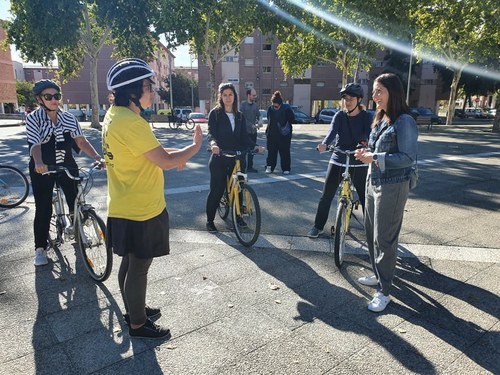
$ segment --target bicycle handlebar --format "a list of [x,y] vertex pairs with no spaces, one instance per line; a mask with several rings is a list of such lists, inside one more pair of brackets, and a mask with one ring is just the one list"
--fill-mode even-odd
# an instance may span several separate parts
[[337,152],[341,153],[345,155],[355,155],[353,154],[357,151],[355,150],[343,150],[335,146],[328,146],[327,149],[328,152]]
[[[67,167],[55,165],[49,165],[48,168],[48,172],[43,173],[43,175],[53,174],[66,173],[67,177],[71,179],[76,181],[80,181],[85,180],[87,176],[78,176],[76,177],[71,174],[69,169]],[[88,172],[84,170],[85,174],[90,175],[91,172],[95,170],[101,170],[102,168],[102,163],[97,161],[93,163],[92,163],[90,168]]]
[[220,156],[228,157],[232,158],[239,157],[243,157],[249,153],[250,153],[254,155],[259,153],[254,151],[256,150],[250,150],[252,149],[241,151],[227,150],[223,150],[221,149],[219,153]]

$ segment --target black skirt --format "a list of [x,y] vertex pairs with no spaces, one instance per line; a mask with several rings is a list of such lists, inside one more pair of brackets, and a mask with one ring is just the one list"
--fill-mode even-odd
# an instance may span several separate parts
[[132,253],[137,258],[144,259],[158,257],[168,255],[170,251],[169,244],[169,217],[166,208],[161,214],[151,219],[144,221],[136,221],[125,219],[108,217],[107,222],[107,233],[106,238],[107,248],[111,247],[115,254],[122,256]]

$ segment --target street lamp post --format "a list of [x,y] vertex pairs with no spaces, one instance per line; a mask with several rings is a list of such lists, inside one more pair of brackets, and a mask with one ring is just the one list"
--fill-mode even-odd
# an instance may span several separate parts
[[409,107],[410,86],[411,78],[412,65],[413,49],[413,39],[412,34],[410,34],[411,46],[410,54],[409,67],[407,83],[406,102]]

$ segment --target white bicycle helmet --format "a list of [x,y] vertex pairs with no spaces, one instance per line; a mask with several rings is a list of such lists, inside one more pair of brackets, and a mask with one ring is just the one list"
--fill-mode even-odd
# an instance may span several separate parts
[[144,79],[154,77],[155,73],[151,67],[143,60],[136,58],[127,58],[119,61],[112,66],[107,73],[106,81],[108,90],[113,91],[118,88],[122,87],[134,82],[140,81]]

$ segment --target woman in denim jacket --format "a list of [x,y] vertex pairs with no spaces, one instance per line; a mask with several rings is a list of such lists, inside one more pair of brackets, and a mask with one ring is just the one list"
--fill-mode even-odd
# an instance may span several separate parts
[[375,312],[383,311],[391,299],[390,294],[396,265],[398,240],[403,218],[404,209],[410,189],[410,178],[417,159],[417,146],[418,130],[415,120],[408,114],[408,109],[404,96],[404,90],[401,82],[395,74],[383,74],[375,79],[372,97],[377,106],[377,113],[374,120],[367,149],[360,150],[355,154],[355,158],[369,165],[367,178],[364,222],[370,258],[374,274],[357,280],[363,285],[378,286],[378,290],[369,304],[368,309]]

